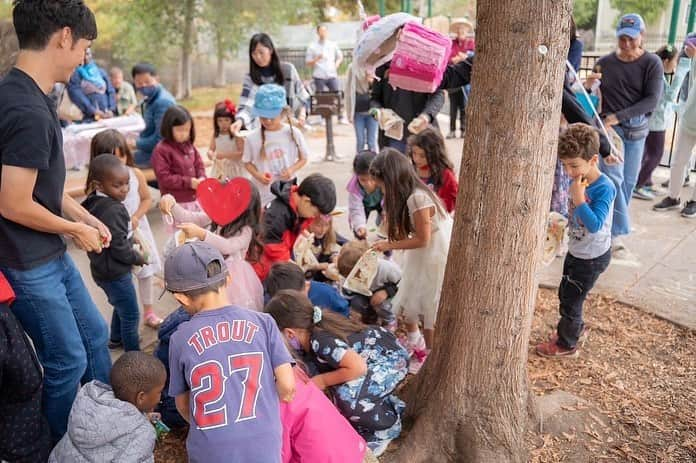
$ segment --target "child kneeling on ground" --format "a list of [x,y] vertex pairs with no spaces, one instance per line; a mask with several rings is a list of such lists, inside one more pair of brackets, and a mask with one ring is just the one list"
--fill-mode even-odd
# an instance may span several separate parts
[[264,309],[273,317],[292,348],[302,354],[307,354],[320,373],[311,379],[322,390],[330,389],[335,404],[341,413],[367,442],[370,448],[377,457],[385,450],[391,440],[399,436],[401,429],[401,414],[405,405],[393,392],[407,374],[408,353],[398,342],[393,334],[383,328],[364,325],[313,305],[305,294],[299,291],[286,290],[278,292]]
[[[363,323],[375,325],[380,317],[385,325],[391,332],[396,329],[397,321],[392,307],[391,300],[398,291],[398,285],[401,279],[401,270],[398,265],[380,256],[376,273],[369,287],[372,293],[370,297],[360,294],[354,294],[350,300],[351,308],[361,314]],[[369,248],[367,241],[352,241],[343,246],[337,260],[337,266],[339,273],[346,279],[360,259]]]
[[282,432],[279,409],[279,397],[286,402],[292,401],[295,389],[295,382],[291,364],[292,360],[277,326],[269,315],[230,305],[225,288],[230,280],[221,252],[204,242],[198,241],[185,244],[175,249],[165,262],[165,287],[192,316],[191,320],[182,323],[171,337],[169,349],[169,364],[170,370],[169,395],[174,397],[178,411],[190,424],[187,442],[189,462],[281,463]]
[[264,284],[266,293],[265,298],[269,300],[282,290],[293,290],[302,291],[309,298],[313,305],[328,309],[346,317],[350,317],[350,308],[349,301],[342,296],[334,286],[324,283],[312,280],[307,280],[303,271],[298,265],[293,262],[276,262],[271,268],[268,276]]
[[154,356],[135,351],[123,354],[113,365],[110,378],[111,387],[98,381],[88,382],[78,393],[70,413],[67,432],[52,452],[48,463],[69,462],[73,463],[104,462],[137,463],[144,462],[154,462],[153,452],[156,440],[156,431],[146,414],[151,412],[157,404],[166,379],[166,372],[163,364]]
[[552,335],[549,341],[536,346],[536,352],[543,357],[574,357],[578,355],[578,341],[585,337],[587,333],[583,319],[583,305],[587,296],[599,277],[608,268],[611,257],[611,230],[614,199],[616,195],[616,189],[612,181],[598,170],[599,135],[593,127],[581,123],[571,124],[559,138],[558,155],[568,175],[573,179],[570,188],[568,232],[569,236],[568,252],[564,262],[562,279],[559,287],[560,319],[556,334]]

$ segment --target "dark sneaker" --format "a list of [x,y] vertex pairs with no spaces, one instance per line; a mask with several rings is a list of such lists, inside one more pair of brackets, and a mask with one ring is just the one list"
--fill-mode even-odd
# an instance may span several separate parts
[[574,358],[578,356],[579,354],[577,347],[572,349],[568,349],[558,345],[554,342],[550,341],[545,343],[542,343],[536,346],[536,353],[541,356],[547,358],[562,358],[560,357]]
[[121,341],[115,341],[109,340],[108,344],[108,348],[111,350],[123,349],[123,345]]
[[653,210],[661,212],[666,211],[679,209],[681,207],[681,203],[679,199],[672,198],[667,196],[658,203],[653,206]]
[[696,200],[691,200],[693,201],[688,201],[683,209],[682,208],[681,214],[683,217],[690,218],[696,218]]

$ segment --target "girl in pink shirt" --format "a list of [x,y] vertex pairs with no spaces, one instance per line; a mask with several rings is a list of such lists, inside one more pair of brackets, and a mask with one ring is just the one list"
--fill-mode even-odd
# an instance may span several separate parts
[[318,463],[357,463],[375,461],[364,440],[340,413],[327,397],[309,378],[300,366],[294,366],[296,382],[296,395],[291,403],[281,402],[280,411],[283,433],[282,462],[287,463],[313,462]]

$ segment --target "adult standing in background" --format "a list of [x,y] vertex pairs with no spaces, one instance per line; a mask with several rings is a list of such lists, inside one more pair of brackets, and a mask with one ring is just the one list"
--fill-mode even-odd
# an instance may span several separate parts
[[[456,35],[452,42],[452,46],[450,58],[450,64],[455,65],[467,59],[475,50],[475,41],[472,36],[473,30],[473,24],[468,20],[464,18],[460,18],[452,21],[450,28],[450,32]],[[448,91],[450,106],[450,131],[446,138],[456,138],[456,128],[457,116],[459,113],[460,119],[460,134],[462,138],[464,137],[465,123],[465,115],[467,95],[467,86],[462,86]]]
[[250,130],[258,127],[259,123],[252,111],[256,92],[261,85],[273,83],[283,86],[286,91],[287,103],[290,107],[299,124],[303,125],[306,119],[306,109],[309,102],[309,95],[296,69],[291,63],[281,62],[272,40],[266,33],[258,33],[251,37],[249,48],[249,72],[244,76],[242,90],[238,104],[238,110],[235,121],[230,128],[232,133],[236,133],[244,127]]
[[439,89],[430,94],[411,91],[392,87],[388,78],[391,61],[376,69],[376,79],[371,88],[370,109],[391,109],[405,122],[401,139],[397,140],[386,136],[384,131],[380,130],[379,139],[380,147],[392,147],[404,153],[406,152],[406,141],[410,134],[407,128],[414,120],[418,119],[419,130],[430,124],[437,127],[437,116],[444,103],[444,91]]
[[306,57],[306,64],[313,70],[312,75],[316,92],[335,92],[339,91],[338,71],[343,59],[343,53],[335,42],[328,39],[328,28],[324,25],[318,25],[317,30],[318,40],[310,45],[307,50]]
[[[629,205],[638,177],[641,166],[645,142],[649,131],[649,117],[656,107],[662,93],[663,66],[659,56],[646,52],[642,46],[645,29],[645,23],[639,14],[626,14],[620,18],[616,33],[619,48],[614,52],[599,59],[595,66],[594,73],[601,74],[602,112],[601,116],[605,125],[613,128],[622,140],[624,145],[624,163],[613,163],[614,157],[600,158],[600,169],[611,178],[617,188],[612,225],[612,251],[615,257],[620,258],[629,256],[622,238],[631,232]],[[591,88],[594,83],[594,78],[588,78],[585,83],[586,88]]]
[[[97,35],[95,17],[82,0],[18,0],[14,2],[13,19],[20,47],[16,65],[0,83],[0,106],[4,109],[0,122],[0,269],[16,292],[16,301],[10,308],[32,340],[44,372],[43,411],[48,421],[54,441],[60,439],[66,430],[70,409],[81,383],[96,379],[108,384],[111,361],[107,346],[108,332],[106,323],[91,298],[77,268],[67,253],[63,235],[71,236],[79,247],[89,252],[98,252],[110,243],[111,236],[107,228],[64,192],[66,171],[62,147],[62,133],[53,101],[47,95],[57,82],[67,83],[75,69],[84,60],[85,52]],[[64,213],[77,221],[73,222],[63,219]]]
[[572,16],[570,18],[570,42],[568,54],[568,60],[576,72],[579,72],[582,60],[582,56],[584,45],[582,41],[577,37],[577,31],[575,22]]

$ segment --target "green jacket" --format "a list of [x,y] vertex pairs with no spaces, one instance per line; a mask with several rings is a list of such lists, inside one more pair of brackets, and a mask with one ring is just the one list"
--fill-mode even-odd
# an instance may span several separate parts
[[678,105],[676,101],[684,79],[692,64],[690,58],[680,58],[677,68],[673,76],[671,83],[668,83],[666,77],[663,77],[663,91],[662,96],[651,116],[649,126],[650,131],[658,132],[667,130],[674,122],[675,111]]

